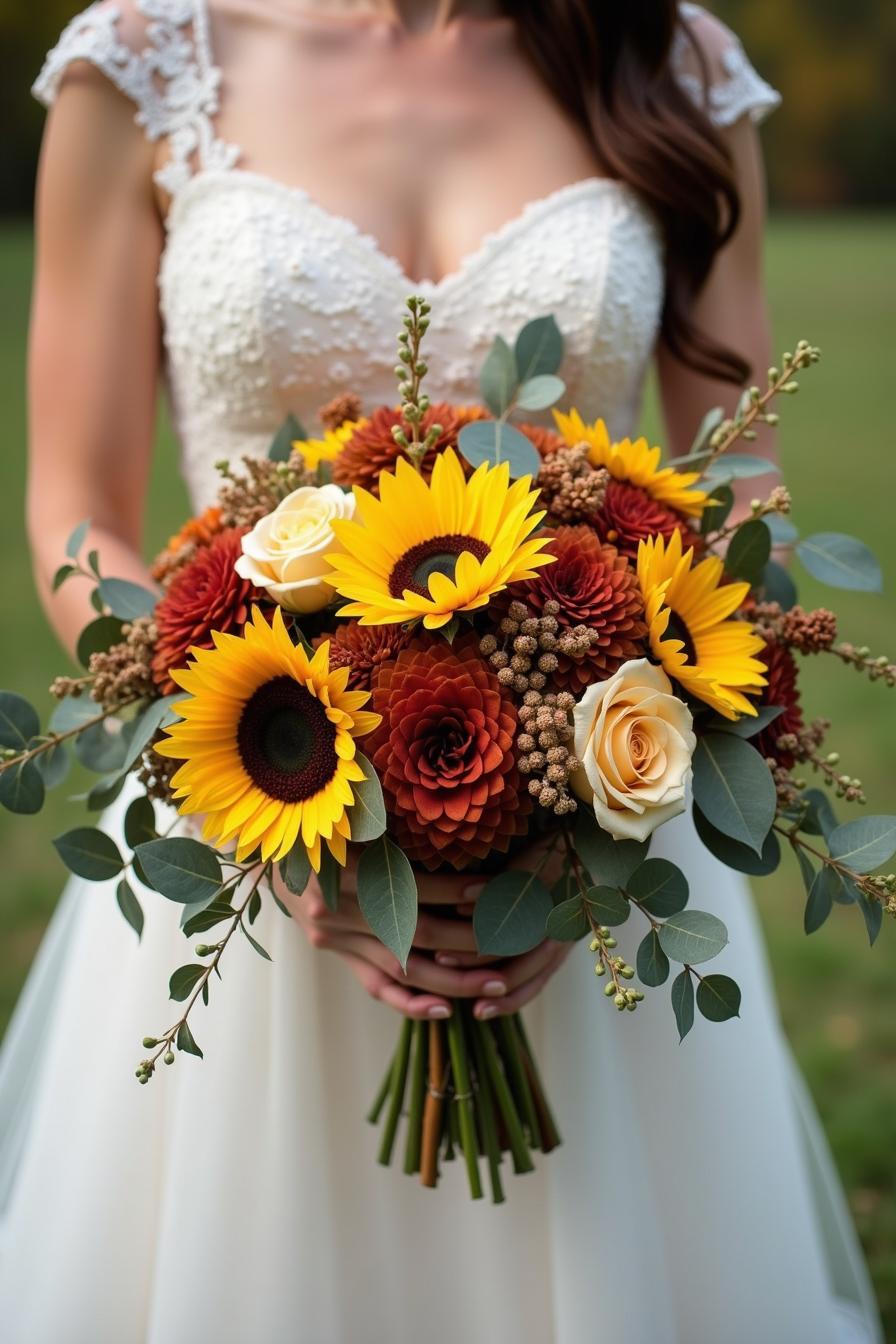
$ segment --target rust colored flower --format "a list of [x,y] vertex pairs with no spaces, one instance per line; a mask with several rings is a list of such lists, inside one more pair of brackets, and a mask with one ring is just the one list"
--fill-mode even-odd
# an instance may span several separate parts
[[332,399],[319,409],[318,417],[326,430],[337,431],[347,421],[359,421],[362,417],[362,401],[355,393],[347,392]]
[[547,458],[565,446],[563,438],[553,429],[537,425],[524,423],[514,426],[533,443],[542,458]]
[[157,582],[163,582],[183,564],[186,558],[190,558],[197,547],[208,545],[211,541],[222,529],[222,510],[216,506],[210,506],[201,514],[187,521],[176,535],[170,538],[166,547],[157,558],[151,570],[152,576]]
[[804,728],[804,720],[799,698],[797,667],[793,656],[787,647],[769,640],[758,656],[767,668],[767,685],[762,694],[761,705],[782,706],[784,711],[752,740],[763,757],[774,759],[778,765],[788,770],[792,769],[797,759],[794,752],[780,749],[777,744],[779,739],[785,736],[799,736]]
[[240,541],[247,528],[231,528],[220,532],[196,552],[194,557],[176,576],[154,611],[159,636],[153,661],[153,677],[163,694],[172,694],[177,688],[170,675],[170,670],[185,667],[190,647],[213,648],[212,631],[239,634],[249,617],[252,603],[269,612],[271,605],[250,581],[240,578],[233,567],[242,553]]
[[548,601],[560,605],[556,615],[560,633],[585,625],[597,635],[583,652],[575,657],[558,651],[556,669],[550,674],[554,687],[572,692],[577,698],[589,684],[607,679],[626,661],[644,656],[647,631],[643,601],[635,569],[614,546],[603,543],[587,525],[557,527],[549,549],[558,559],[531,580],[515,586],[512,595],[520,598],[538,616]]
[[412,637],[409,631],[397,624],[364,626],[353,620],[339,623],[334,632],[319,636],[314,642],[316,648],[325,640],[330,639],[329,664],[331,668],[346,667],[350,669],[348,688],[354,690],[371,689],[382,664],[395,660],[399,652],[409,644]]
[[655,500],[645,489],[627,482],[611,479],[607,485],[603,505],[596,516],[595,525],[602,539],[614,545],[627,556],[636,559],[639,542],[658,535],[668,541],[675,531],[681,531],[684,549],[694,545],[698,551],[702,544],[698,536],[691,531],[683,517],[665,503]]
[[[393,438],[392,428],[404,423],[399,409],[384,406],[377,409],[354,433],[333,463],[333,480],[346,488],[357,484],[378,496],[379,473],[384,470],[393,470],[397,459],[404,454]],[[450,446],[456,446],[458,434],[466,424],[489,417],[486,410],[477,406],[456,406],[446,403],[436,403],[424,414],[421,424],[421,439],[432,425],[440,424],[443,431],[423,460],[422,475],[429,481],[436,456]]]
[[408,857],[432,871],[444,864],[459,870],[485,858],[492,851],[506,852],[512,839],[525,833],[533,801],[521,786],[513,744],[519,724],[512,700],[482,660],[475,637],[460,638],[452,647],[436,636],[430,643],[419,640],[400,652],[395,662],[381,665],[374,691],[373,708],[384,717],[371,739],[371,756],[380,776],[393,835]]

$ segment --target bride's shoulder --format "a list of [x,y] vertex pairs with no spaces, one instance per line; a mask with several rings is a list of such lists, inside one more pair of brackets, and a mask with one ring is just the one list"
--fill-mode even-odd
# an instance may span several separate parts
[[698,4],[680,3],[679,20],[672,47],[671,62],[678,81],[694,101],[706,111],[712,121],[719,127],[732,126],[741,116],[748,115],[757,122],[780,104],[780,94],[763,79],[751,62],[738,35],[722,21]]

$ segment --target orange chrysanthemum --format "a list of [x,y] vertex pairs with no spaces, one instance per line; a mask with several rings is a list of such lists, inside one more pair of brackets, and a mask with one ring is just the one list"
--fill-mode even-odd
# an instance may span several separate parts
[[412,637],[409,631],[400,625],[363,626],[357,621],[339,622],[333,633],[320,636],[315,642],[315,648],[328,639],[330,644],[329,658],[330,668],[349,667],[348,687],[353,690],[371,689],[381,665],[394,660],[400,651],[410,643]]
[[[334,461],[332,468],[333,481],[347,488],[359,485],[378,497],[380,471],[394,471],[397,460],[406,458],[404,452],[396,443],[392,433],[393,428],[404,424],[399,408],[383,406],[374,411],[368,420],[359,425]],[[422,475],[429,481],[437,456],[449,447],[456,447],[459,433],[466,424],[489,417],[488,411],[478,406],[457,406],[446,403],[436,403],[424,414],[421,424],[421,439],[432,425],[440,424],[443,431],[423,460]],[[473,469],[464,463],[467,474]]]
[[210,506],[201,514],[188,520],[176,534],[169,538],[167,546],[154,563],[151,570],[152,576],[157,582],[163,582],[175,569],[180,567],[178,557],[180,552],[187,546],[206,546],[222,529],[222,510],[217,506]]

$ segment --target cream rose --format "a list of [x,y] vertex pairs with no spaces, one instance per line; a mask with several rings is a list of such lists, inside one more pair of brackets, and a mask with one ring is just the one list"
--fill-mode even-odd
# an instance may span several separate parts
[[320,610],[333,598],[334,590],[325,578],[332,570],[324,558],[327,552],[339,549],[332,528],[333,519],[351,519],[355,509],[355,498],[333,483],[321,487],[309,486],[299,488],[286,497],[271,514],[265,515],[242,540],[243,555],[236,562],[237,573],[267,591],[280,606],[292,612],[306,614]]
[[592,804],[600,827],[617,839],[645,840],[655,828],[685,809],[685,789],[691,772],[691,760],[696,744],[689,708],[674,694],[667,674],[644,658],[626,662],[612,678],[590,686],[574,709],[575,751],[582,765],[571,780],[578,796]]

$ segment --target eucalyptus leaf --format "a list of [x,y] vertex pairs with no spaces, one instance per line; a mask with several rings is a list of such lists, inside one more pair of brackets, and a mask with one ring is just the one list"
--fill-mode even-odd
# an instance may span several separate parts
[[359,782],[353,782],[354,804],[350,810],[351,836],[353,842],[365,843],[377,839],[385,832],[387,822],[385,806],[380,782],[373,764],[362,754],[358,752],[355,759],[359,767],[363,770],[365,778]]
[[670,969],[670,963],[660,943],[656,930],[650,929],[639,945],[636,958],[636,971],[642,983],[650,987],[657,987],[666,982]]
[[710,733],[699,739],[693,760],[693,798],[711,824],[722,833],[751,847],[760,856],[776,812],[777,796],[771,772],[760,754],[747,742],[727,733]]
[[562,875],[554,884],[551,889],[552,902],[557,906],[579,895],[578,883],[571,867],[567,864]]
[[689,896],[688,882],[683,872],[672,862],[663,858],[648,858],[632,875],[627,884],[627,895],[639,902],[648,913],[656,918],[664,918],[678,913],[686,907]]
[[141,938],[144,925],[144,914],[140,903],[126,879],[121,879],[117,885],[116,892],[116,900],[121,913],[138,936],[138,942]]
[[810,934],[822,926],[832,911],[833,902],[841,885],[839,875],[829,865],[823,865],[813,879],[804,913],[804,929],[806,934]]
[[52,580],[51,591],[55,593],[71,576],[78,572],[76,566],[72,564],[62,564],[55,572]]
[[805,791],[801,796],[801,803],[808,805],[799,829],[809,834],[821,835],[827,840],[832,832],[838,827],[839,823],[829,795],[823,789],[813,788]]
[[285,858],[280,862],[279,869],[283,881],[288,890],[297,896],[302,896],[308,885],[311,874],[311,862],[304,845],[299,837]]
[[494,340],[480,372],[480,391],[487,406],[496,417],[502,416],[512,404],[518,380],[517,368],[514,353],[503,338],[499,334]]
[[694,992],[690,972],[684,969],[673,981],[671,988],[671,1001],[681,1042],[692,1028],[694,1019]]
[[0,748],[21,752],[26,749],[31,739],[40,733],[40,721],[37,713],[29,701],[20,695],[7,691],[0,691]]
[[[176,1038],[176,1042],[177,1048],[181,1051],[203,1058],[203,1053],[196,1041],[186,1021],[183,1021],[179,1026]],[[207,997],[204,991],[203,996],[207,1003]]]
[[722,407],[716,406],[707,411],[700,422],[687,456],[699,454],[707,448],[711,436],[724,418],[724,411]]
[[830,854],[846,866],[859,873],[871,873],[889,860],[896,851],[896,816],[863,816],[839,826],[827,837]]
[[761,580],[761,586],[765,600],[769,602],[777,602],[785,612],[789,610],[797,603],[798,593],[795,583],[788,570],[774,560],[770,560],[764,568]]
[[143,753],[158,731],[172,722],[178,717],[177,704],[186,698],[180,691],[150,703],[128,726],[126,738],[126,749],[121,766],[122,772],[127,772]]
[[76,649],[78,661],[86,668],[89,664],[92,653],[107,651],[112,645],[121,642],[123,621],[113,616],[102,615],[85,626],[78,639]]
[[176,969],[172,974],[169,980],[169,998],[181,1002],[187,999],[193,989],[205,973],[206,969],[202,964],[186,964]]
[[855,902],[859,906],[865,922],[870,944],[873,945],[880,931],[883,918],[883,905],[877,900],[872,900],[854,883],[845,878],[844,885],[853,888]]
[[240,928],[245,937],[256,952],[264,959],[272,962],[272,958],[265,948],[255,939],[242,922],[240,922]]
[[188,938],[207,931],[225,920],[235,918],[235,912],[229,900],[223,896],[213,900],[207,905],[190,916],[188,920],[182,924],[183,934]]
[[358,865],[357,896],[361,912],[375,936],[396,956],[404,970],[416,930],[418,903],[416,881],[408,859],[395,843],[384,835],[363,849]]
[[774,830],[769,830],[759,855],[752,847],[735,840],[719,831],[707,820],[698,805],[694,803],[693,814],[695,825],[699,838],[711,854],[733,870],[752,876],[764,876],[776,871],[780,863],[781,852],[778,838]]
[[301,424],[295,416],[290,412],[279,427],[268,449],[268,459],[272,461],[288,461],[292,452],[292,443],[296,440],[304,440],[307,436]]
[[124,862],[117,846],[110,836],[95,828],[76,828],[55,839],[53,843],[60,857],[70,871],[87,880],[94,881],[104,881],[119,875],[124,867]]
[[99,705],[88,696],[67,696],[58,703],[49,720],[49,732],[60,734],[79,727],[97,717],[101,712]]
[[752,479],[768,474],[778,474],[780,469],[774,462],[758,455],[742,453],[725,453],[715,459],[705,467],[704,475],[712,489],[717,481],[726,481],[732,479]]
[[712,1022],[722,1022],[738,1016],[741,1003],[741,990],[735,981],[726,975],[712,974],[703,977],[699,982],[696,993],[696,1004],[703,1017]]
[[34,762],[40,774],[46,789],[52,789],[58,787],[66,778],[69,772],[71,764],[71,759],[64,743],[57,743],[34,758]]
[[537,874],[522,870],[510,869],[489,881],[476,900],[473,917],[473,930],[478,952],[487,955],[514,956],[529,951],[543,941],[548,918],[554,908],[549,890]]
[[134,799],[129,805],[125,815],[124,824],[124,836],[127,843],[132,849],[145,842],[157,838],[153,805],[150,799],[143,795]]
[[533,411],[542,410],[556,403],[565,391],[565,382],[554,374],[541,374],[530,378],[519,387],[515,400],[516,407],[522,410]]
[[882,576],[879,563],[869,548],[858,539],[841,533],[827,532],[813,534],[796,543],[795,551],[804,566],[814,577],[827,585],[849,590],[880,592],[882,587]]
[[66,543],[65,552],[66,556],[72,560],[76,560],[85,540],[91,524],[91,519],[86,519],[77,525],[70,535]]
[[815,880],[816,870],[811,860],[808,855],[798,844],[793,844],[792,849],[796,857],[805,889],[808,897]]
[[764,521],[768,527],[774,546],[791,545],[798,540],[799,536],[798,530],[789,517],[778,513],[768,514]]
[[589,933],[590,927],[584,903],[580,896],[562,902],[551,909],[547,917],[546,926],[546,933],[549,938],[563,942],[577,941]]
[[671,960],[691,965],[698,964],[712,958],[722,951],[728,940],[727,929],[722,921],[708,912],[686,909],[668,919],[660,926],[658,934],[662,948]]
[[494,466],[503,461],[508,463],[510,477],[516,478],[526,475],[535,476],[540,469],[541,459],[537,450],[529,438],[503,420],[480,420],[464,425],[458,437],[458,447],[460,452],[474,468],[484,463]]
[[725,557],[724,563],[726,572],[733,577],[747,581],[753,586],[760,583],[765,566],[771,555],[771,535],[764,521],[760,519],[752,519],[743,523],[731,537]]
[[101,577],[100,570],[99,553],[97,549],[92,549],[88,554],[87,560],[88,566],[98,581]]
[[595,923],[610,926],[617,926],[627,922],[631,912],[631,904],[619,888],[606,886],[593,886],[584,894],[591,916]]
[[99,589],[101,599],[112,615],[124,621],[130,622],[140,617],[152,615],[160,596],[141,586],[129,581],[113,578],[100,580]]
[[123,732],[120,722],[106,719],[87,726],[74,740],[74,752],[80,763],[93,772],[104,774],[119,773],[124,763],[128,745],[127,736]]
[[134,851],[153,888],[168,899],[183,904],[190,904],[213,896],[221,886],[221,872],[219,860],[214,850],[201,842],[185,837],[175,837],[154,840],[138,845]]
[[711,731],[726,732],[745,739],[749,739],[757,735],[778,718],[785,711],[783,706],[764,705],[758,707],[755,716],[746,716],[734,721],[726,720],[719,717],[711,722]]
[[261,910],[262,903],[260,891],[256,888],[252,894],[249,901],[246,912],[249,923],[254,924]]
[[325,845],[321,847],[321,863],[318,880],[323,898],[328,909],[333,912],[338,911],[341,882],[342,869]]
[[95,782],[86,795],[86,805],[88,810],[93,812],[102,811],[109,807],[121,793],[124,783],[124,777],[118,774],[114,774],[105,777]]
[[552,314],[528,322],[521,330],[516,339],[514,351],[519,381],[523,383],[537,376],[557,373],[563,359],[563,337]]
[[715,486],[701,516],[700,529],[701,535],[705,536],[723,527],[733,507],[734,501],[734,493],[730,486],[723,483]]
[[7,766],[0,775],[0,804],[12,813],[19,815],[34,815],[40,811],[45,800],[45,785],[41,773],[34,760],[24,760],[16,764]]
[[591,811],[580,807],[576,814],[573,843],[578,857],[585,866],[595,884],[611,886],[625,886],[633,872],[638,868],[647,856],[650,841],[617,840],[601,829]]

